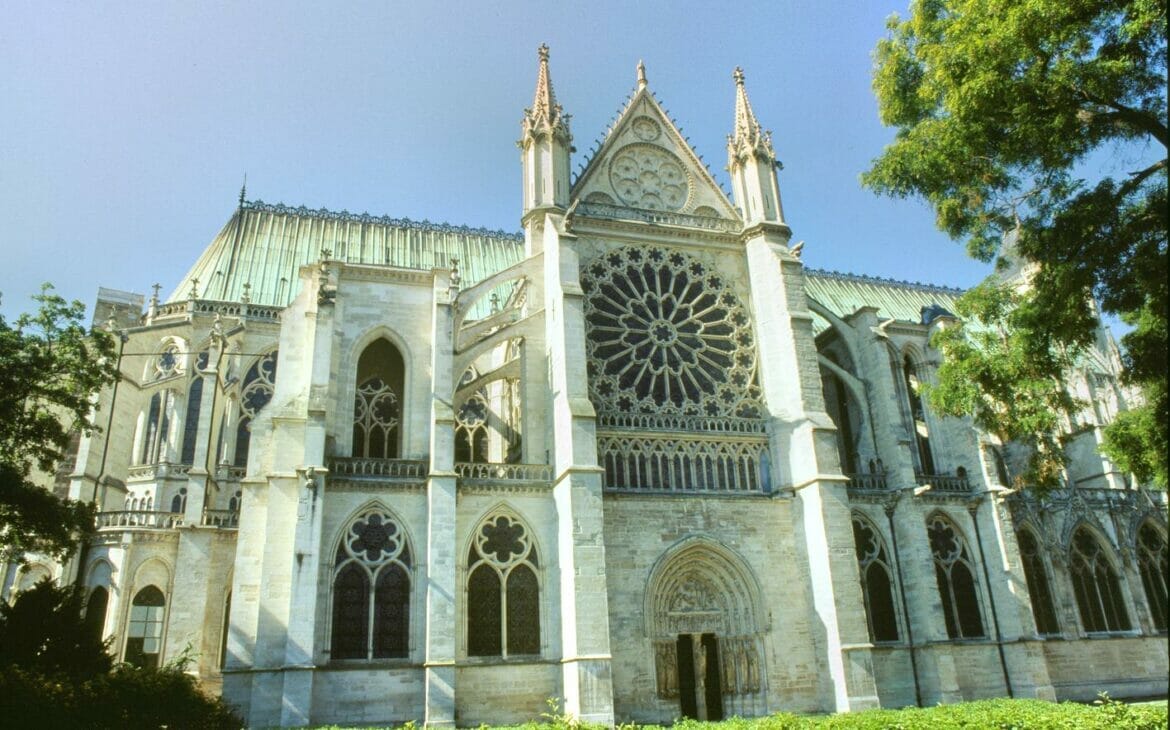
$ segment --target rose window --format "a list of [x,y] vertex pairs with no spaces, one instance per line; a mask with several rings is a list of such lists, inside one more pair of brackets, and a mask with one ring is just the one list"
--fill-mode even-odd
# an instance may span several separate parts
[[683,253],[659,248],[629,247],[608,252],[585,266],[582,284],[586,292],[586,314],[591,396],[602,412],[670,414],[685,416],[758,418],[761,412],[754,339],[747,313],[721,274],[705,263]]
[[630,207],[652,210],[681,211],[691,198],[691,182],[681,160],[667,150],[648,144],[634,144],[621,149],[615,156],[610,166],[610,183],[620,199]]

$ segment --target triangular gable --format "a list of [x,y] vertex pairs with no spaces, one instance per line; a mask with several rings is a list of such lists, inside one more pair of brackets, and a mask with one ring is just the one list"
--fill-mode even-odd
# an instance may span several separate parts
[[638,90],[582,173],[577,179],[571,192],[572,202],[595,203],[646,210],[733,219],[738,219],[738,212],[648,89]]

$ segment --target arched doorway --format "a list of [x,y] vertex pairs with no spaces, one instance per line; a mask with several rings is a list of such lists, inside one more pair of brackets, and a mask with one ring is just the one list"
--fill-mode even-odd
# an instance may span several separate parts
[[763,624],[758,581],[737,554],[711,541],[695,537],[674,547],[660,559],[650,575],[646,597],[647,632],[653,644],[658,696],[665,700],[677,700],[679,715],[702,720],[717,720],[734,715],[749,716],[762,711],[766,684],[761,640]]

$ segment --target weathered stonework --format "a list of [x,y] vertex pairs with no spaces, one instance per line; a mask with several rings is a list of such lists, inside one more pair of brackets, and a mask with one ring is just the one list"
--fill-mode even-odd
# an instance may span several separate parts
[[[938,365],[928,339],[959,291],[805,269],[782,213],[772,140],[755,119],[739,72],[729,162],[735,196],[724,194],[654,98],[641,68],[636,92],[583,173],[569,185],[569,124],[553,94],[544,49],[534,103],[522,123],[523,235],[245,202],[168,302],[153,298],[141,320],[127,323],[122,383],[97,401],[105,430],[80,441],[69,494],[100,505],[99,530],[80,567],[37,560],[3,575],[6,598],[45,575],[107,591],[103,628],[119,658],[163,662],[190,651],[199,680],[238,707],[250,726],[424,722],[438,726],[517,723],[539,717],[551,696],[571,715],[605,724],[934,704],[1010,694],[1051,699],[1165,692],[1165,500],[1130,483],[1097,451],[1101,428],[1131,398],[1111,376],[1118,354],[1107,347],[1075,384],[1093,406],[1069,446],[1071,486],[1042,500],[1008,493],[1003,484],[1015,454],[960,419],[940,418],[923,405],[917,391]],[[1084,615],[1084,561],[1092,558],[1115,601],[1100,618]],[[1150,550],[1161,544],[1162,603],[1150,590]],[[165,598],[158,622],[143,601],[151,586]],[[1040,557],[1020,550],[1019,530],[1035,535]],[[858,524],[868,543],[859,561]]]

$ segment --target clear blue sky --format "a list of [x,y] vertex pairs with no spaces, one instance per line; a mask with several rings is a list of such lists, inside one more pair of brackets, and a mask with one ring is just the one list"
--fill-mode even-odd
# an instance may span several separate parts
[[893,135],[879,124],[870,87],[871,53],[891,12],[904,12],[906,1],[709,3],[592,2],[340,3],[249,2],[63,3],[8,1],[0,25],[0,232],[2,312],[9,315],[31,308],[27,296],[49,280],[65,295],[92,303],[98,285],[145,293],[156,280],[168,293],[230,216],[246,171],[249,198],[518,231],[520,210],[519,119],[532,98],[538,44],[549,43],[556,96],[572,117],[578,166],[635,84],[635,63],[643,58],[656,93],[726,188],[725,138],[733,121],[733,67],[741,65],[757,117],[774,132],[786,215],[808,266],[968,287],[988,272],[933,227],[932,213],[922,203],[879,198],[859,186],[858,175]]

